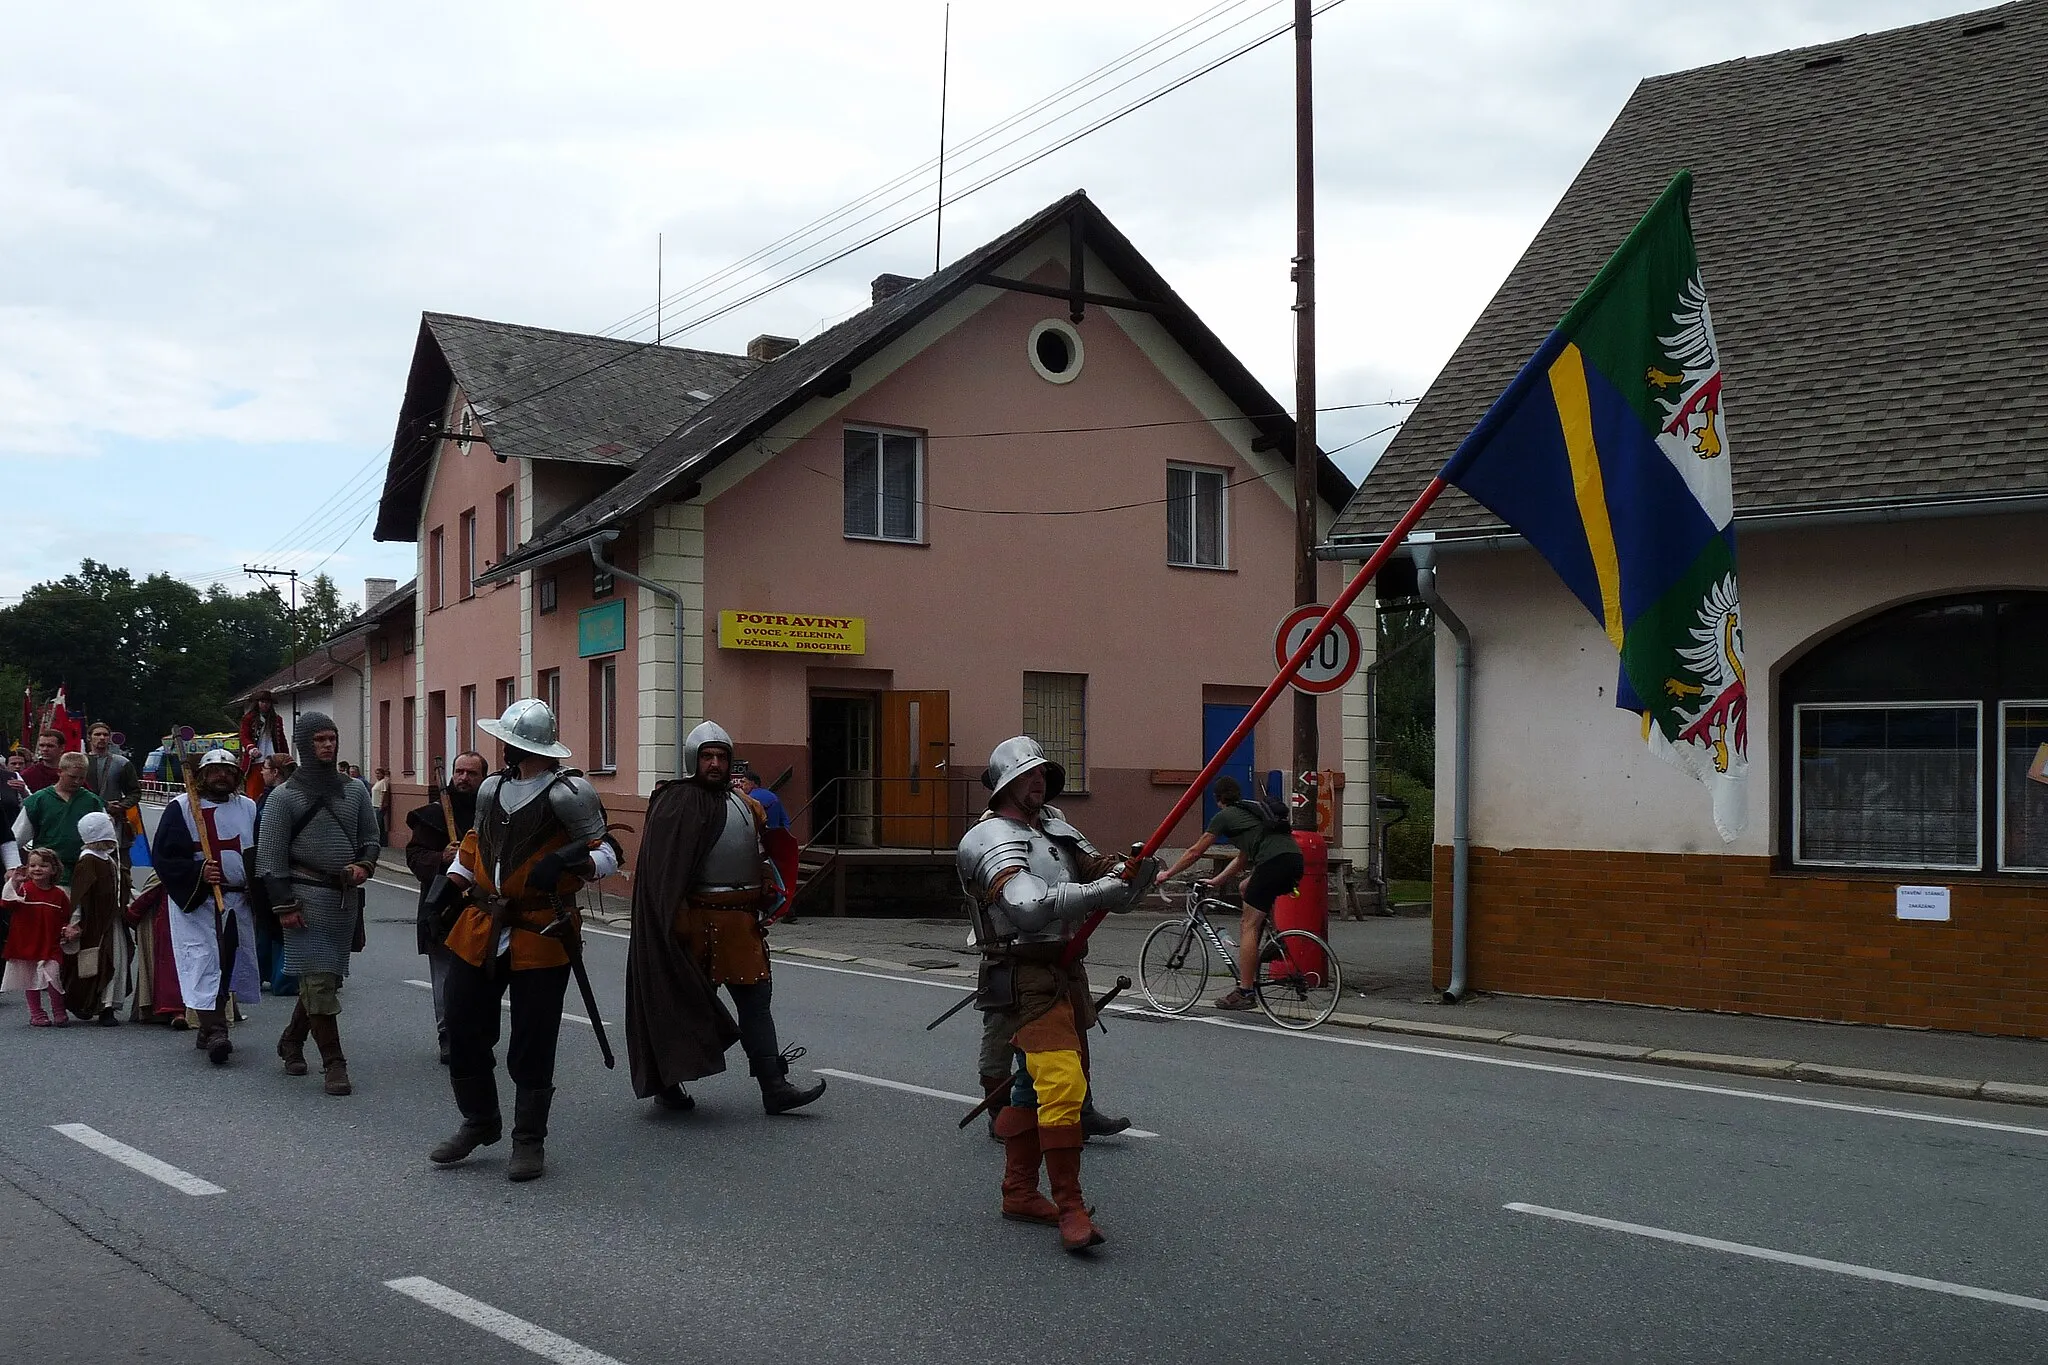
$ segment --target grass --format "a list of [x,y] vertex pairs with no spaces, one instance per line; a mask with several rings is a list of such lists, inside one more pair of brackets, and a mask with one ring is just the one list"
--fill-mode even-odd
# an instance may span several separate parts
[[1432,897],[1432,883],[1427,880],[1413,880],[1395,879],[1390,884],[1390,901],[1395,904],[1410,903],[1428,903]]

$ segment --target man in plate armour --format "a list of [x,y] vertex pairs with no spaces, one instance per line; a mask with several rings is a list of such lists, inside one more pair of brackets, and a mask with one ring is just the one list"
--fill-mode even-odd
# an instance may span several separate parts
[[[1088,1088],[1086,1034],[1096,1018],[1081,955],[1068,962],[1069,943],[1092,911],[1125,912],[1149,888],[1160,867],[1152,858],[1136,864],[1101,854],[1049,803],[1064,788],[1065,772],[1031,738],[1019,736],[996,746],[981,780],[991,793],[986,813],[960,842],[956,863],[983,956],[977,1005],[986,1018],[979,1067],[985,1094],[998,1098],[1012,1086],[1010,1057],[1020,1053],[1037,1105],[1005,1104],[996,1109],[995,1131],[1005,1144],[1002,1210],[1005,1219],[1057,1225],[1064,1249],[1077,1254],[1106,1240],[1093,1223],[1081,1190],[1082,1110]],[[1037,1186],[1041,1161],[1053,1196],[1048,1202]]]

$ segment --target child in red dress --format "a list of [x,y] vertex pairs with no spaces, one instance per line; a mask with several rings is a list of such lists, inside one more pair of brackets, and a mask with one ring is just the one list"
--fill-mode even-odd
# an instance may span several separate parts
[[[56,853],[40,847],[28,853],[22,873],[6,887],[7,898],[16,902],[4,949],[6,964],[0,983],[0,991],[24,990],[32,1027],[68,1027],[60,977],[63,942],[78,935],[78,930],[68,925],[70,906],[68,894],[56,884],[62,868]],[[45,1011],[42,996],[47,991],[50,1013]]]

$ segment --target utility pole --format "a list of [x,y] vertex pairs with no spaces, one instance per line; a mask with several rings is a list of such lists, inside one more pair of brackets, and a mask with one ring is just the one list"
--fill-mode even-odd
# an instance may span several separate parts
[[[1294,0],[1297,238],[1292,275],[1295,284],[1296,442],[1294,473],[1296,524],[1295,605],[1317,602],[1317,413],[1314,264],[1315,185],[1314,181],[1311,0]],[[1318,697],[1296,689],[1293,701],[1293,776],[1319,770]],[[1317,801],[1312,798],[1293,812],[1296,829],[1315,829]]]
[[[297,570],[244,565],[242,570],[245,574],[263,579],[267,584],[272,577],[287,578],[290,583],[290,594],[288,610],[288,635],[294,684],[298,681],[299,647],[296,613],[296,588],[299,575]],[[292,703],[292,717],[295,723],[297,717],[297,692],[294,688]]]

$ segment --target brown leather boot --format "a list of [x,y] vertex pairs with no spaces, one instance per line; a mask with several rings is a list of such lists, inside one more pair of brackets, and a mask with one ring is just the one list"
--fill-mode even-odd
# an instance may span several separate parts
[[1005,1164],[1002,1182],[1002,1216],[1007,1220],[1053,1226],[1060,1224],[1060,1211],[1039,1189],[1040,1143],[1035,1111],[1027,1107],[1005,1106],[997,1116],[995,1128],[1005,1147]]
[[218,1009],[200,1011],[201,1025],[198,1034],[198,1046],[207,1053],[209,1061],[216,1066],[224,1065],[233,1051],[223,1011]]
[[304,1076],[309,1072],[303,1049],[309,1033],[309,1018],[301,1001],[295,1003],[294,1012],[277,1043],[277,1054],[283,1061],[285,1073],[292,1076]]
[[1039,1127],[1038,1136],[1045,1169],[1059,1216],[1058,1223],[1063,1248],[1070,1253],[1079,1254],[1105,1242],[1106,1238],[1093,1224],[1080,1185],[1081,1148],[1085,1139],[1081,1126],[1077,1124]]
[[342,1052],[338,1032],[338,1017],[333,1014],[308,1015],[309,1032],[319,1051],[323,1064],[325,1093],[334,1096],[346,1096],[352,1093],[352,1084],[346,1068],[346,1059]]

